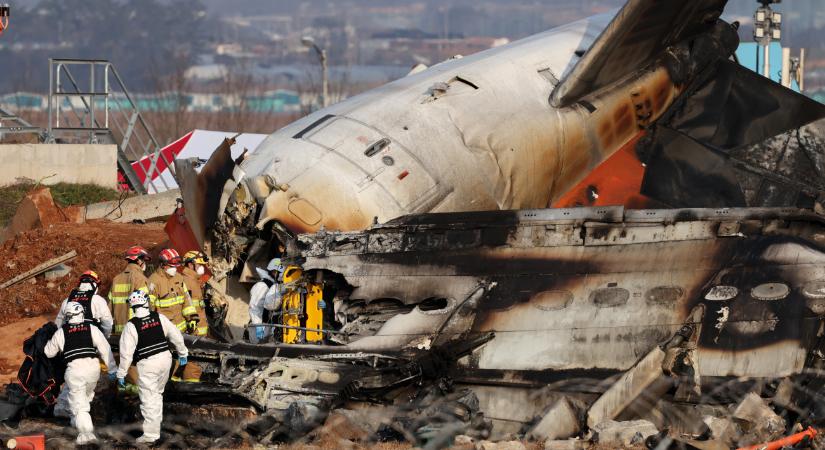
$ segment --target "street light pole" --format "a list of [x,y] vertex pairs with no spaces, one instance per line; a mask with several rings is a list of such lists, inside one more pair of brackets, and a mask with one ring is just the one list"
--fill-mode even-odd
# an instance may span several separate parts
[[312,37],[304,37],[301,41],[304,46],[314,49],[320,61],[322,72],[322,90],[320,102],[322,108],[328,107],[329,102],[328,72],[327,59],[327,54],[326,50],[321,48],[317,45]]
[[757,0],[762,6],[758,8],[754,15],[754,39],[759,45],[763,46],[763,52],[764,56],[763,67],[764,76],[770,78],[770,45],[772,41],[781,39],[781,27],[782,17],[781,13],[773,11],[770,5],[781,3],[781,0]]
[[319,49],[316,45],[316,52],[318,52],[321,64],[322,70],[322,96],[321,103],[323,108],[327,107],[329,103],[328,71],[327,60],[327,54],[325,49]]

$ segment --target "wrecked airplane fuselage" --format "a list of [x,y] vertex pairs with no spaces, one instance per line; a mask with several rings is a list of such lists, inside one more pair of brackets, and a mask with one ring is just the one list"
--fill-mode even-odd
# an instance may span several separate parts
[[705,381],[739,377],[772,379],[796,375],[819,360],[818,333],[825,307],[825,220],[809,211],[793,209],[704,209],[627,211],[619,207],[410,215],[360,232],[322,232],[299,236],[298,246],[308,278],[323,279],[325,296],[334,309],[328,319],[334,330],[326,345],[213,345],[211,350],[194,345],[193,358],[213,361],[217,381],[266,410],[278,411],[309,402],[320,410],[352,400],[395,402],[400,388],[416,389],[426,380],[448,379],[477,396],[479,410],[492,421],[494,434],[516,432],[536,418],[559,397],[531,398],[531,392],[553,386],[591,404],[614,380],[659,346],[681,335],[674,345],[690,355],[662,369],[676,377],[687,372],[699,393]]
[[[748,177],[730,169],[738,151],[825,116],[825,107],[728,61],[737,44],[736,25],[719,20],[725,0],[666,1],[630,0],[614,18],[598,16],[470,57],[451,60],[307,116],[270,136],[251,156],[232,162],[225,144],[197,175],[188,161],[177,162],[187,216],[196,240],[210,256],[216,285],[237,274],[241,282],[255,281],[253,269],[277,254],[303,266],[308,282],[324,284],[326,345],[266,345],[195,343],[192,358],[204,363],[207,375],[226,392],[252,402],[274,420],[263,428],[272,436],[319,421],[329,409],[353,401],[453,410],[479,433],[514,433],[535,424],[560,422],[551,414],[561,414],[569,426],[548,435],[572,435],[585,427],[579,413],[588,409],[588,422],[617,417],[630,406],[616,399],[644,388],[661,375],[680,386],[670,399],[695,402],[711,380],[790,377],[818,363],[818,339],[824,278],[821,218],[806,210],[817,202],[819,190],[748,166]],[[639,192],[654,206],[794,206],[789,209],[672,209],[627,211],[620,207],[511,211],[549,206],[616,151],[641,136],[636,162],[647,165]],[[242,313],[228,321],[242,329],[248,320]],[[450,404],[430,401],[437,390]],[[233,310],[243,312],[246,305],[238,300]]]
[[[819,251],[819,217],[805,213],[769,209],[713,210],[648,210],[626,211],[619,207],[591,209],[537,210],[431,215],[401,218],[362,232],[340,233],[330,232],[301,237],[305,270],[325,270],[342,276],[353,291],[337,303],[336,316],[343,324],[343,330],[362,330],[369,317],[365,308],[377,301],[413,309],[390,319],[373,335],[350,337],[349,347],[367,352],[418,345],[424,337],[436,342],[436,335],[495,332],[497,337],[466,362],[467,368],[485,370],[574,370],[594,367],[626,371],[645,351],[676,333],[696,305],[705,308],[699,374],[715,376],[777,376],[801,370],[805,357],[805,325],[818,326],[814,312],[821,308],[816,280],[825,279],[824,255]],[[457,309],[467,309],[457,330]],[[708,295],[725,290],[726,296]],[[459,308],[469,302],[473,308]]]
[[[500,210],[549,207],[621,148],[644,136],[638,148],[639,165],[648,165],[640,190],[648,207],[721,207],[752,206],[744,192],[772,176],[759,171],[745,180],[737,177],[730,157],[742,149],[825,116],[825,107],[728,60],[738,45],[737,26],[718,19],[726,1],[656,2],[633,0],[616,14],[591,17],[505,46],[445,62],[309,115],[273,133],[250,156],[232,162],[227,145],[221,147],[197,176],[187,161],[177,163],[187,215],[196,240],[212,256],[214,273],[219,280],[245,262],[240,282],[255,281],[254,269],[276,254],[278,245],[289,245],[289,234],[327,230],[357,230],[404,215],[437,212]],[[794,185],[794,192],[770,197],[770,206],[810,207],[819,193]],[[766,189],[767,195],[785,189]]]
[[[579,21],[501,47],[445,62],[316,112],[273,133],[253,153],[236,165],[220,150],[195,181],[190,176],[194,169],[181,162],[178,168],[188,218],[199,244],[208,246],[220,279],[240,262],[260,262],[270,255],[270,231],[313,232],[320,229],[357,230],[407,214],[548,207],[592,170],[666,114],[701,72],[728,58],[737,46],[736,26],[717,20],[724,6],[724,0],[698,0],[687,5],[652,6],[633,1],[616,15],[606,14]],[[249,266],[240,281],[253,281],[254,273]]]

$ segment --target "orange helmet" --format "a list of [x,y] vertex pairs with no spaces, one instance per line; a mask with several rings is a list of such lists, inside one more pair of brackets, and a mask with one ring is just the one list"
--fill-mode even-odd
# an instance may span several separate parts
[[140,259],[146,261],[150,261],[151,259],[147,250],[140,246],[132,246],[126,251],[125,255],[125,259],[129,260],[134,262]]
[[100,279],[98,275],[95,271],[90,270],[86,270],[88,271],[83,272],[80,277],[79,280],[81,282],[87,281],[91,281],[95,283],[95,284],[99,284],[100,283]]
[[175,249],[168,248],[164,249],[160,252],[159,259],[163,265],[173,266],[177,266],[181,265],[181,258],[179,254]]

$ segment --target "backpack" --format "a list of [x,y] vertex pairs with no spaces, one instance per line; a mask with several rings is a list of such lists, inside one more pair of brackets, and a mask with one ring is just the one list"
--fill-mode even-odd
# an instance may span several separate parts
[[59,394],[60,386],[63,382],[65,366],[61,358],[49,359],[44,353],[44,347],[58,329],[54,322],[48,322],[39,329],[30,337],[24,341],[23,348],[25,358],[18,372],[18,382],[26,393],[33,398],[42,400],[48,405],[54,404]]

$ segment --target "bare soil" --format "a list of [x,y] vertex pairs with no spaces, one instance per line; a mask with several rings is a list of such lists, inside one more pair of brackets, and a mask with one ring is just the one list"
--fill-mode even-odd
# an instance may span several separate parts
[[[21,319],[55,313],[61,302],[76,285],[77,278],[84,270],[95,270],[101,278],[100,294],[107,293],[113,277],[124,268],[123,252],[132,245],[142,245],[155,256],[168,241],[162,223],[134,224],[124,224],[105,221],[91,221],[83,224],[57,223],[46,228],[27,231],[0,245],[0,284],[48,260],[75,250],[78,256],[65,264],[73,269],[66,277],[48,281],[43,274],[0,291],[0,326],[15,322]],[[0,342],[4,342],[2,332],[0,332]]]
[[52,314],[49,314],[31,318],[21,319],[13,323],[0,327],[0,342],[4,343],[0,347],[0,386],[3,386],[16,380],[17,372],[24,359],[24,355],[22,350],[23,342],[44,324],[54,318]]

